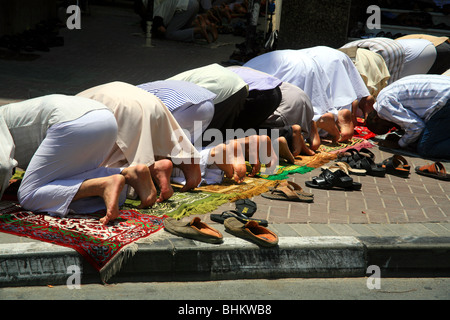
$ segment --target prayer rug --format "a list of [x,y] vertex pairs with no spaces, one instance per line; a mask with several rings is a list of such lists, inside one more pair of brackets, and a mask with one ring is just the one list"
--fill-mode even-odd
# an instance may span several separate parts
[[142,209],[137,208],[140,203],[140,200],[135,200],[127,199],[125,203],[120,209],[130,209],[135,210],[141,213],[156,216],[169,216],[177,219],[194,214],[204,214],[213,211],[222,204],[229,202],[233,195],[226,194],[221,191],[217,191],[216,193],[199,191],[206,188],[202,187],[190,192],[179,192],[175,191],[171,198],[161,203],[155,203],[152,208]]
[[337,158],[337,155],[332,153],[324,152],[320,152],[318,153],[317,153],[313,156],[305,156],[303,155],[295,157],[295,164],[299,166],[305,166],[312,169],[318,168]]
[[104,283],[117,272],[125,261],[134,255],[137,250],[136,240],[148,238],[163,229],[163,217],[141,214],[134,210],[122,210],[118,219],[106,226],[102,225],[99,220],[104,214],[100,213],[89,215],[71,215],[67,218],[52,217],[46,214],[27,211],[14,202],[1,202],[0,211],[0,231],[72,248],[82,255],[100,274],[101,279]]
[[348,149],[353,148],[359,150],[362,148],[372,148],[374,145],[370,142],[364,139],[360,138],[353,137],[350,141],[339,143],[341,142],[333,143],[330,141],[322,140],[322,143],[318,150],[322,152],[326,152],[334,154],[341,152],[343,152]]
[[267,175],[264,174],[265,169],[263,167],[261,171],[261,172],[258,176],[264,179],[271,180],[283,180],[288,179],[289,174],[293,174],[297,173],[300,174],[304,174],[314,170],[314,168],[303,165],[291,164],[287,164],[285,165],[281,165],[277,166],[277,171],[275,174]]
[[270,187],[274,186],[277,181],[268,180],[257,177],[246,177],[244,181],[240,185],[231,180],[226,178],[224,180],[221,184],[215,185],[210,185],[202,186],[195,189],[205,192],[221,194],[228,198],[228,202],[229,201],[233,202],[239,199],[244,199],[253,197],[268,191]]

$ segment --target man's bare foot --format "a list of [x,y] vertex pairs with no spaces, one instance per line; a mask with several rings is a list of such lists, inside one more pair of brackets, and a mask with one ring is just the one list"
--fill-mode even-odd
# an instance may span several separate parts
[[184,175],[186,181],[185,184],[180,191],[185,192],[195,188],[200,184],[201,180],[201,172],[200,165],[195,163],[184,163],[184,162],[175,166],[179,167],[181,169]]
[[141,203],[138,208],[145,208],[153,206],[156,201],[157,197],[156,189],[154,185],[152,180],[150,171],[147,165],[139,164],[134,166],[123,169],[121,174],[125,177],[125,182],[129,185],[134,188],[136,192],[140,199]]
[[298,125],[293,125],[292,128],[293,132],[292,141],[292,154],[294,157],[300,154],[311,156],[315,154],[315,152],[309,148],[307,146],[304,140],[301,127]]
[[312,121],[311,124],[310,139],[309,137],[310,142],[310,146],[311,150],[315,151],[319,148],[321,144],[321,139],[318,130],[317,125],[315,121]]
[[206,28],[206,29],[211,35],[213,40],[211,41],[214,42],[218,39],[218,32],[217,28],[213,25],[208,25]]
[[81,185],[78,191],[72,201],[80,200],[84,198],[98,196],[102,198],[105,204],[106,209],[106,213],[105,217],[101,218],[100,221],[104,225],[115,219],[119,216],[119,197],[125,185],[125,178],[119,174],[110,176],[85,180]]
[[324,113],[326,114],[322,115],[316,123],[318,128],[323,130],[327,132],[332,137],[332,141],[335,142],[339,141],[340,135],[339,128],[337,127],[336,122],[332,113]]
[[119,197],[121,192],[125,185],[125,179],[120,175],[113,175],[104,179],[104,183],[103,193],[101,196],[104,200],[106,208],[106,213],[105,217],[101,218],[100,222],[105,225],[114,220],[119,216]]
[[174,192],[172,187],[170,183],[170,179],[173,167],[172,162],[168,159],[162,159],[156,161],[153,165],[149,167],[151,175],[154,180],[158,186],[160,190],[160,195],[156,202],[160,202],[164,201],[168,199],[172,196]]
[[362,98],[359,103],[359,107],[362,111],[363,113],[364,119],[367,119],[368,114],[374,110],[374,108],[375,98],[371,95],[368,96],[363,98]]
[[349,140],[353,138],[354,132],[354,127],[352,117],[352,112],[347,109],[343,109],[338,112],[337,126],[339,127],[340,131],[340,138],[337,142],[344,142]]
[[276,140],[278,140],[279,154],[280,157],[286,160],[290,163],[295,163],[295,158],[291,152],[288,145],[287,141],[285,137],[280,137]]
[[246,174],[246,167],[244,155],[242,150],[241,145],[238,141],[232,140],[225,144],[223,143],[211,149],[210,158],[211,160],[218,168],[222,170],[227,178],[232,179],[237,183],[240,183],[244,181]]

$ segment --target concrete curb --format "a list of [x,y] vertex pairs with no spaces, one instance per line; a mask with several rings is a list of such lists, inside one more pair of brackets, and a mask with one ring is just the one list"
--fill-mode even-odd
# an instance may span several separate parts
[[[232,237],[225,237],[222,245],[214,245],[171,236],[153,243],[138,243],[138,251],[109,282],[142,281],[178,281],[289,278],[334,277],[362,277],[370,275],[367,270],[369,266],[374,265],[380,268],[381,276],[414,275],[450,275],[450,237],[366,237],[344,236],[280,237],[278,248],[261,248],[247,241]],[[68,266],[74,265],[79,266],[82,273],[82,283],[100,283],[99,275],[75,250],[46,243],[17,243],[0,245],[0,286],[57,285],[65,285],[71,273],[67,273]]]

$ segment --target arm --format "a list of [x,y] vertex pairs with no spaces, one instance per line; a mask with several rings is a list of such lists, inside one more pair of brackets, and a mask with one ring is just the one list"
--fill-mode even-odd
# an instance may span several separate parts
[[0,199],[9,184],[9,180],[12,176],[13,170],[18,164],[16,160],[13,158],[14,156],[15,145],[11,135],[2,115],[0,113]]
[[381,105],[382,107],[378,112],[380,118],[390,121],[396,124],[403,129],[405,133],[398,142],[398,145],[403,148],[417,140],[424,129],[425,125],[424,121],[412,111],[408,109],[398,101],[391,97],[384,100]]

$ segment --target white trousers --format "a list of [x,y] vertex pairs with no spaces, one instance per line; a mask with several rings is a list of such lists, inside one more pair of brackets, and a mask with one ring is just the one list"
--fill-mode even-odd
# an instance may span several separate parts
[[[52,215],[65,216],[71,211],[78,213],[91,213],[106,208],[102,198],[96,197],[87,198],[72,202],[83,181],[90,179],[108,176],[120,173],[122,168],[109,168],[99,167],[115,143],[117,136],[117,124],[113,114],[108,110],[94,110],[75,120],[56,124],[49,128],[46,136],[33,156],[27,168],[18,193],[19,202],[24,209],[36,212],[46,212]],[[126,195],[125,189],[120,201],[125,201]]]

